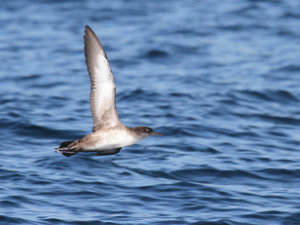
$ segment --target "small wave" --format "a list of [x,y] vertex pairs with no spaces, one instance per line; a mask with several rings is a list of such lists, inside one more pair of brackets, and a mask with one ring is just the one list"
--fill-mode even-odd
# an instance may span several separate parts
[[63,139],[72,139],[75,137],[80,137],[80,134],[75,133],[71,131],[66,132],[65,130],[59,130],[51,127],[34,124],[29,122],[19,121],[6,121],[0,120],[0,126],[4,126],[6,127],[15,133],[19,135],[24,136],[35,138],[55,138],[60,137]]
[[41,75],[39,74],[30,74],[28,75],[17,76],[15,79],[15,80],[20,81],[31,81],[41,78]]
[[300,169],[294,169],[276,168],[265,168],[261,170],[258,170],[255,172],[265,176],[273,179],[277,179],[282,181],[283,180],[295,179],[300,180],[299,173],[300,175]]
[[244,224],[236,223],[233,221],[228,219],[226,220],[211,220],[213,221],[207,220],[203,220],[196,222],[190,224],[192,225],[242,225]]
[[281,224],[284,225],[299,225],[300,223],[300,212],[296,213],[289,213],[291,214],[287,216],[282,219]]
[[141,99],[146,99],[153,101],[154,98],[159,97],[159,93],[147,90],[141,89],[135,89],[135,90],[123,92],[118,95],[117,96],[117,101],[129,100],[136,101],[140,100]]
[[288,103],[292,102],[293,103],[298,102],[298,98],[290,92],[285,90],[265,90],[261,91],[253,90],[243,90],[241,91],[236,91],[237,96],[241,95],[245,95],[247,98],[249,97],[253,99],[267,101],[277,102],[284,103]]
[[289,12],[285,12],[282,16],[282,18],[289,18],[300,19],[300,14],[296,12],[287,11]]
[[259,173],[253,173],[249,171],[241,170],[235,169],[237,170],[222,170],[207,166],[204,167],[200,169],[199,168],[191,169],[184,169],[172,171],[171,174],[172,175],[180,179],[187,180],[200,181],[205,177],[209,177],[214,180],[217,176],[219,179],[230,179],[228,178],[236,179],[238,180],[247,178],[258,179],[265,179],[261,176],[257,174]]
[[259,118],[265,121],[268,121],[276,123],[292,125],[294,126],[297,125],[297,126],[300,125],[300,119],[292,118],[290,117],[278,116],[263,114],[253,114],[252,116]]
[[149,58],[164,58],[168,56],[169,55],[168,52],[162,50],[153,49],[149,50],[149,51],[145,53],[144,57]]
[[286,72],[295,73],[293,72],[297,73],[300,72],[300,67],[299,65],[295,65],[291,64],[292,65],[285,65],[276,69],[273,70],[273,72],[283,72],[288,73]]
[[68,224],[73,225],[71,224],[78,225],[100,225],[98,224],[105,225],[117,225],[117,223],[109,222],[101,222],[101,220],[81,220],[75,219],[69,220],[69,219],[67,220],[50,217],[51,218],[43,218],[43,221],[47,222],[47,224]]
[[15,216],[11,217],[11,216],[0,215],[0,220],[2,224],[11,224],[9,223],[14,224],[31,224],[31,221],[29,221],[23,218],[19,218]]

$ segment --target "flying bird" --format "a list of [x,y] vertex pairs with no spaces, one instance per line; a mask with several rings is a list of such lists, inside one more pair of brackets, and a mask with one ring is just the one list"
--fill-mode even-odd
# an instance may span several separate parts
[[74,155],[80,152],[97,152],[98,156],[107,155],[112,155],[118,153],[123,147],[132,145],[145,138],[154,135],[162,135],[162,134],[154,132],[151,128],[142,126],[134,127],[128,127],[122,124],[119,118],[116,110],[115,99],[116,90],[113,73],[112,73],[108,59],[102,45],[96,35],[90,27],[86,25],[85,29],[84,40],[85,47],[84,48],[87,67],[91,83],[90,98],[90,104],[93,121],[93,129],[91,133],[78,140],[62,142],[56,151],[61,153],[67,157]]

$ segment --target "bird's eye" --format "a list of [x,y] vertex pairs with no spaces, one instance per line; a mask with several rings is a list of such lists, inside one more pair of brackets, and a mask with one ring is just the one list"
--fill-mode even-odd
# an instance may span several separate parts
[[153,130],[150,128],[145,128],[144,131],[146,133],[151,133]]

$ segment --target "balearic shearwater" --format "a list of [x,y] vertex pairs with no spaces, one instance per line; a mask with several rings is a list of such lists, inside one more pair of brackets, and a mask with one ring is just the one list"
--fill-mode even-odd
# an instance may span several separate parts
[[99,40],[93,31],[89,26],[86,26],[84,37],[85,48],[84,46],[87,67],[91,81],[90,102],[91,109],[93,120],[93,132],[85,136],[81,139],[73,141],[65,141],[60,144],[59,148],[56,148],[57,151],[68,157],[78,153],[79,152],[97,152],[97,155],[110,155],[118,153],[122,147],[132,145],[149,136],[162,134],[154,132],[151,128],[142,126],[130,128],[122,124],[117,114],[115,102],[115,96],[116,90],[113,73],[112,73],[108,59],[102,46]]

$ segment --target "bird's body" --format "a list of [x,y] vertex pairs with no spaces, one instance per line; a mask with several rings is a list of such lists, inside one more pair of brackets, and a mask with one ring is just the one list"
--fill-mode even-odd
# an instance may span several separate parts
[[114,149],[127,146],[132,145],[136,143],[140,140],[134,133],[132,133],[130,129],[124,126],[120,126],[116,127],[112,127],[107,129],[101,129],[89,134],[82,138],[80,143],[77,145],[78,149],[82,149],[83,152],[98,151],[110,149]]
[[91,82],[90,104],[94,124],[92,133],[85,136],[79,140],[62,142],[57,150],[66,156],[70,156],[80,152],[97,152],[97,155],[109,155],[118,153],[122,147],[132,145],[145,138],[152,135],[161,135],[154,132],[151,128],[145,127],[139,127],[129,128],[122,124],[117,113],[115,103],[115,97],[116,89],[113,75],[105,52],[100,42],[95,34],[89,26],[86,26],[84,38],[85,46],[85,52],[86,62]]

